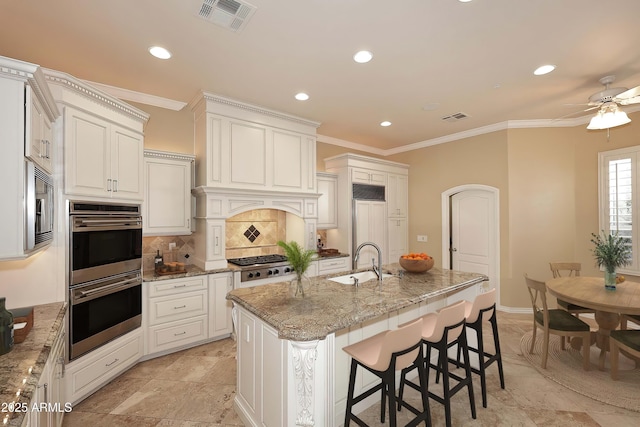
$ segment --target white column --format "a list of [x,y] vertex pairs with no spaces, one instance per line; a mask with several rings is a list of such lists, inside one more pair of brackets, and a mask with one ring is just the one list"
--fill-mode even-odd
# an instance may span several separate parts
[[296,426],[315,426],[314,415],[314,385],[315,363],[317,356],[317,348],[318,340],[305,342],[291,342],[293,350],[292,359],[295,378],[296,400]]

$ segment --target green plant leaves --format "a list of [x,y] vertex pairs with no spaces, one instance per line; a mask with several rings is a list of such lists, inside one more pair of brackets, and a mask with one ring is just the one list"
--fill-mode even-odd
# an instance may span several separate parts
[[604,267],[607,272],[615,272],[616,268],[625,266],[630,264],[632,252],[630,239],[622,237],[617,234],[608,234],[603,231],[598,235],[592,233],[593,238],[590,240],[596,246],[592,250],[598,267]]
[[316,252],[317,251],[302,248],[295,240],[288,243],[282,241],[278,241],[277,244],[284,249],[287,260],[298,275],[302,275],[307,270],[311,263]]

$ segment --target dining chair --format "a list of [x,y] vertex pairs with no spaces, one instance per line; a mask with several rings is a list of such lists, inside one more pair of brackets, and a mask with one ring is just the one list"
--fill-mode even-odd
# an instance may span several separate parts
[[[529,353],[532,355],[536,339],[536,332],[539,327],[543,332],[543,341],[542,368],[546,370],[546,366],[548,357],[549,335],[552,334],[562,337],[573,336],[582,338],[583,360],[583,369],[587,371],[590,369],[590,329],[589,325],[578,318],[561,309],[549,309],[547,306],[546,291],[546,287],[545,283],[530,278],[525,274],[524,276],[532,304],[533,314],[533,334]],[[564,351],[564,338],[561,345]]]
[[[619,356],[620,350],[622,350],[637,358],[640,358],[640,330],[615,330],[610,332],[610,345],[611,365],[611,369],[610,373],[613,380],[618,380]],[[636,367],[639,365],[636,361]]]
[[[581,263],[573,262],[550,262],[550,267],[553,277],[553,278],[564,277],[575,277],[580,276],[581,267]],[[580,313],[595,313],[595,310],[568,302],[558,298],[557,303],[558,307],[578,317]]]
[[630,321],[640,326],[640,315],[629,315],[623,314],[622,316],[621,314],[620,325],[620,330],[624,330],[628,329],[628,322]]

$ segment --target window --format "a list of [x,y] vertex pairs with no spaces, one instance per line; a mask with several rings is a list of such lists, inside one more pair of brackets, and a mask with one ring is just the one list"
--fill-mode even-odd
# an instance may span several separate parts
[[599,221],[600,229],[607,233],[616,234],[628,238],[632,249],[632,263],[620,271],[632,274],[640,274],[640,241],[639,237],[640,221],[638,210],[633,207],[640,199],[640,178],[637,172],[639,170],[637,161],[640,157],[640,146],[626,148],[599,153],[599,206],[600,216]]

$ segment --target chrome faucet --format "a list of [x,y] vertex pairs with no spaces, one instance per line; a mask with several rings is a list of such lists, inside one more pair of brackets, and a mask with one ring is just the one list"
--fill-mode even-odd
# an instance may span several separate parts
[[375,248],[378,254],[378,265],[376,268],[375,262],[375,258],[372,258],[372,268],[374,272],[377,276],[379,282],[382,282],[382,269],[381,271],[382,263],[382,253],[380,247],[376,244],[372,242],[364,242],[358,246],[355,252],[354,258],[353,263],[354,261],[354,269],[357,263],[360,251],[364,246],[371,246]]

